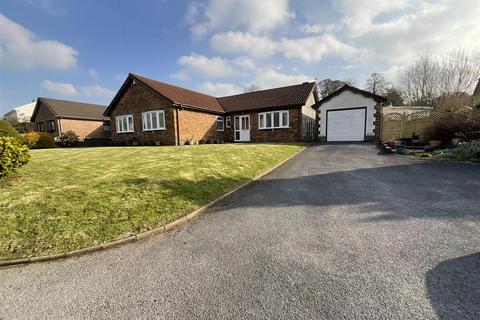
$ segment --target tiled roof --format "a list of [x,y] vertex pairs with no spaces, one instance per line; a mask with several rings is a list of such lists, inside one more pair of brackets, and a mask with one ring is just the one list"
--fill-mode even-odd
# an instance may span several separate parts
[[387,100],[385,97],[374,94],[368,91],[367,91],[345,84],[345,85],[329,95],[325,97],[315,104],[314,107],[317,107],[328,101],[343,92],[347,90],[357,94],[359,94],[372,99],[377,102],[386,102]]
[[237,95],[222,97],[218,99],[226,112],[235,112],[259,109],[271,109],[281,107],[296,106],[300,106],[305,104],[310,94],[315,87],[315,83],[306,82],[302,84],[283,87],[265,90],[251,92]]
[[104,114],[108,116],[119,98],[132,79],[140,82],[162,96],[174,103],[184,107],[217,113],[236,112],[252,110],[278,108],[283,107],[300,106],[305,104],[310,94],[315,87],[315,83],[306,83],[278,88],[270,89],[217,98],[212,96],[155,80],[131,73],[107,109]]
[[32,115],[31,121],[33,122],[35,118],[39,104],[42,103],[56,116],[67,118],[89,119],[96,120],[103,120],[103,114],[107,107],[103,105],[94,104],[78,102],[63,100],[39,97],[34,111]]
[[131,74],[133,78],[139,80],[145,84],[158,93],[175,103],[189,106],[216,112],[224,112],[222,107],[215,97],[183,88],[151,79],[142,76]]

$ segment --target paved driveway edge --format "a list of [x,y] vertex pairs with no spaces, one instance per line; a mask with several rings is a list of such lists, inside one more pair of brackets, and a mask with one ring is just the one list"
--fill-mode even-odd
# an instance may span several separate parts
[[165,225],[143,232],[121,239],[101,244],[62,253],[44,256],[40,256],[8,260],[0,260],[0,268],[8,266],[23,265],[34,263],[52,261],[72,257],[77,257],[85,254],[107,249],[128,243],[143,240],[155,235],[164,233],[173,229],[178,226],[191,220],[195,217],[203,213],[207,209],[227,197],[269,174],[273,171],[298,155],[306,149],[304,146],[302,149],[283,160],[274,166],[256,176],[252,179],[235,188],[216,199],[190,213],[179,218]]

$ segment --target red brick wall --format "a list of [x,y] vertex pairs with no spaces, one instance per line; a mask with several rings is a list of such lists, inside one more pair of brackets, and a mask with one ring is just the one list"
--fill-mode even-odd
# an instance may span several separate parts
[[245,115],[250,115],[250,136],[251,142],[286,142],[301,141],[301,131],[302,117],[301,108],[289,109],[289,124],[290,128],[272,129],[258,129],[258,112],[250,113],[239,113],[230,115],[231,117],[231,128],[225,128],[225,141],[234,142],[234,116]]
[[186,140],[200,141],[221,140],[225,140],[224,136],[224,132],[217,131],[216,126],[216,122],[218,115],[194,111],[186,109],[178,110],[178,120],[180,144],[185,144]]
[[[155,141],[159,141],[161,145],[176,145],[176,119],[175,112],[176,108],[166,99],[153,92],[148,88],[140,84],[132,85],[127,88],[110,115],[111,133],[111,137],[114,144],[121,145],[131,145],[134,141],[141,145],[154,145]],[[166,130],[152,131],[142,132],[142,112],[153,110],[164,110],[165,116],[165,124]],[[127,115],[132,113],[134,121],[134,133],[117,133],[116,128],[115,117],[121,115]]]
[[104,138],[108,137],[108,133],[103,132],[103,121],[84,120],[72,119],[59,119],[61,132],[64,133],[71,130],[75,132],[80,138],[82,140],[86,138]]

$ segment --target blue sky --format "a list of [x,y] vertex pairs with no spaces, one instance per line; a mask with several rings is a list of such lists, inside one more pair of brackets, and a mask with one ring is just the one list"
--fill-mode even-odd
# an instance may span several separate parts
[[0,115],[17,105],[26,103],[38,96],[44,96],[108,104],[130,71],[163,81],[219,96],[241,92],[252,83],[261,89],[323,78],[350,79],[361,88],[371,72],[382,72],[394,82],[397,72],[425,49],[439,55],[457,48],[480,49],[480,1],[460,0],[417,1],[409,0],[333,0],[329,1],[307,0],[227,0],[183,1],[167,0],[145,1],[109,0],[1,0],[0,8]]

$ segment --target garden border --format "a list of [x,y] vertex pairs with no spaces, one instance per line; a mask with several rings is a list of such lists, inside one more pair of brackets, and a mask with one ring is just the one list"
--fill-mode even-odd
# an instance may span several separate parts
[[40,262],[44,262],[57,260],[72,257],[77,257],[85,254],[107,249],[128,243],[140,241],[155,235],[165,233],[203,213],[205,210],[234,193],[244,188],[254,182],[264,177],[298,155],[308,147],[304,146],[298,151],[274,166],[259,174],[250,180],[244,183],[214,200],[188,214],[185,215],[165,225],[143,232],[124,238],[101,244],[62,253],[43,256],[37,256],[33,257],[8,260],[0,260],[0,268],[8,266],[23,265]]

